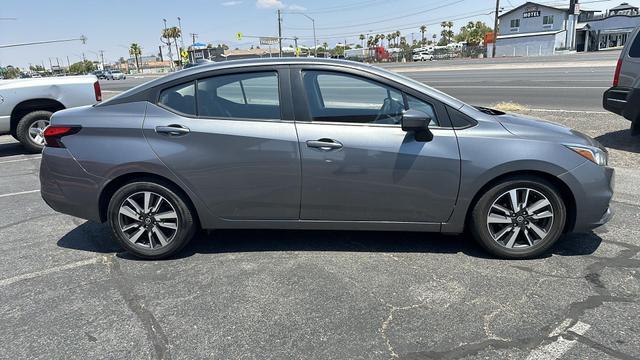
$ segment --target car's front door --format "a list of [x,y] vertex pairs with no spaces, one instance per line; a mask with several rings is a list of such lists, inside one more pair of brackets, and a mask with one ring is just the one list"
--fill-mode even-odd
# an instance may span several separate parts
[[144,133],[151,146],[163,163],[206,203],[213,214],[220,218],[236,220],[297,220],[299,216],[300,178],[300,165],[297,136],[290,109],[290,96],[281,92],[289,92],[288,69],[282,70],[257,68],[225,73],[217,73],[163,89],[159,95],[157,104],[149,104],[144,124]]
[[[438,126],[447,115],[443,104],[408,95],[393,87],[366,76],[334,70],[319,70],[301,67],[292,69],[293,92],[296,103],[296,120],[302,164],[301,220],[354,221],[388,221],[437,223],[447,221],[456,202],[460,173],[460,159],[455,131]],[[434,135],[431,141],[416,141],[414,133],[402,131],[400,123],[401,113],[408,108],[420,110],[432,118],[430,129]]]

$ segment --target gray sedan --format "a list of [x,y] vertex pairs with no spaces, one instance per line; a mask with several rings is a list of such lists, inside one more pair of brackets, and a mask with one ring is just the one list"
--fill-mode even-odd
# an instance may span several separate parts
[[122,247],[143,258],[165,258],[184,247],[198,229],[251,228],[413,231],[455,233],[469,230],[486,250],[502,258],[528,258],[543,254],[565,232],[590,230],[607,222],[611,215],[609,205],[613,190],[613,169],[607,166],[607,152],[598,142],[580,133],[555,124],[471,106],[423,84],[379,68],[346,61],[294,58],[234,61],[196,67],[156,79],[95,106],[70,109],[55,113],[44,135],[46,139],[40,174],[42,196],[52,208],[67,214],[108,224]]

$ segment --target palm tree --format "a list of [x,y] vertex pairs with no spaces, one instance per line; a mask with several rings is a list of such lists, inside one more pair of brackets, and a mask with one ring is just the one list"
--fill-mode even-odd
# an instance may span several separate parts
[[[398,39],[400,38],[401,34],[401,33],[399,30],[395,32],[395,38]],[[396,44],[397,46],[397,42],[396,40]]]
[[379,36],[380,42],[381,40],[381,44],[379,45],[383,46],[384,45],[383,42],[385,38],[385,35],[384,34],[380,34]]
[[362,42],[362,46],[364,47],[364,41],[366,38],[364,34],[360,34],[359,36],[359,40],[363,41]]
[[180,52],[179,50],[177,40],[181,35],[181,31],[180,28],[174,26],[169,28],[163,29],[162,33],[162,37],[170,41],[172,39],[174,40],[177,56],[180,60],[181,58]]
[[427,26],[425,25],[421,25],[423,26],[420,26],[421,37],[421,41],[424,46],[425,40],[425,34],[427,30]]
[[141,56],[142,52],[142,48],[136,43],[132,43],[130,46],[129,50],[129,54],[133,56],[134,56],[135,60],[136,67],[136,71],[139,72],[140,67],[139,62],[139,56]]
[[452,30],[453,26],[453,22],[451,21],[445,21],[441,22],[442,31],[441,32],[442,40],[445,45],[450,43],[452,38],[453,38],[454,34]]

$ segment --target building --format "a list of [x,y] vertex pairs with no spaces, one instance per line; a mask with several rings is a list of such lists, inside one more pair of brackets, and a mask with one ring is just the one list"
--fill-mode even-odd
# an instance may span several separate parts
[[622,47],[626,43],[629,33],[633,31],[635,27],[640,26],[640,9],[627,3],[623,3],[601,14],[597,14],[597,12],[587,12],[581,13],[578,19],[576,38],[576,51],[595,51]]
[[552,55],[562,51],[594,51],[624,46],[628,35],[635,27],[640,26],[640,12],[637,7],[624,3],[605,12],[582,9],[578,0],[568,0],[568,6],[564,7],[546,5],[532,2],[528,2],[509,11],[499,16],[496,56],[539,56]]
[[536,56],[553,55],[559,50],[571,49],[575,44],[575,32],[578,15],[582,12],[577,5],[577,0],[571,0],[568,7],[560,7],[528,2],[509,11],[499,16],[496,56]]

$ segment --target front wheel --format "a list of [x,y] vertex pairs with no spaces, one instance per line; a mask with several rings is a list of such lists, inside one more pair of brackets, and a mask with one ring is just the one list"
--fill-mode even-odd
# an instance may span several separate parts
[[136,256],[148,259],[161,259],[166,258],[178,252],[191,240],[197,229],[194,213],[183,198],[169,185],[153,182],[141,181],[127,184],[121,188],[112,196],[108,209],[108,219],[113,235],[123,247]]
[[566,221],[566,207],[556,188],[550,183],[542,178],[528,177],[514,177],[498,184],[489,189],[478,201],[473,210],[470,223],[473,235],[484,248],[498,257],[510,259],[520,259],[529,258],[541,255],[555,243],[561,235]]

